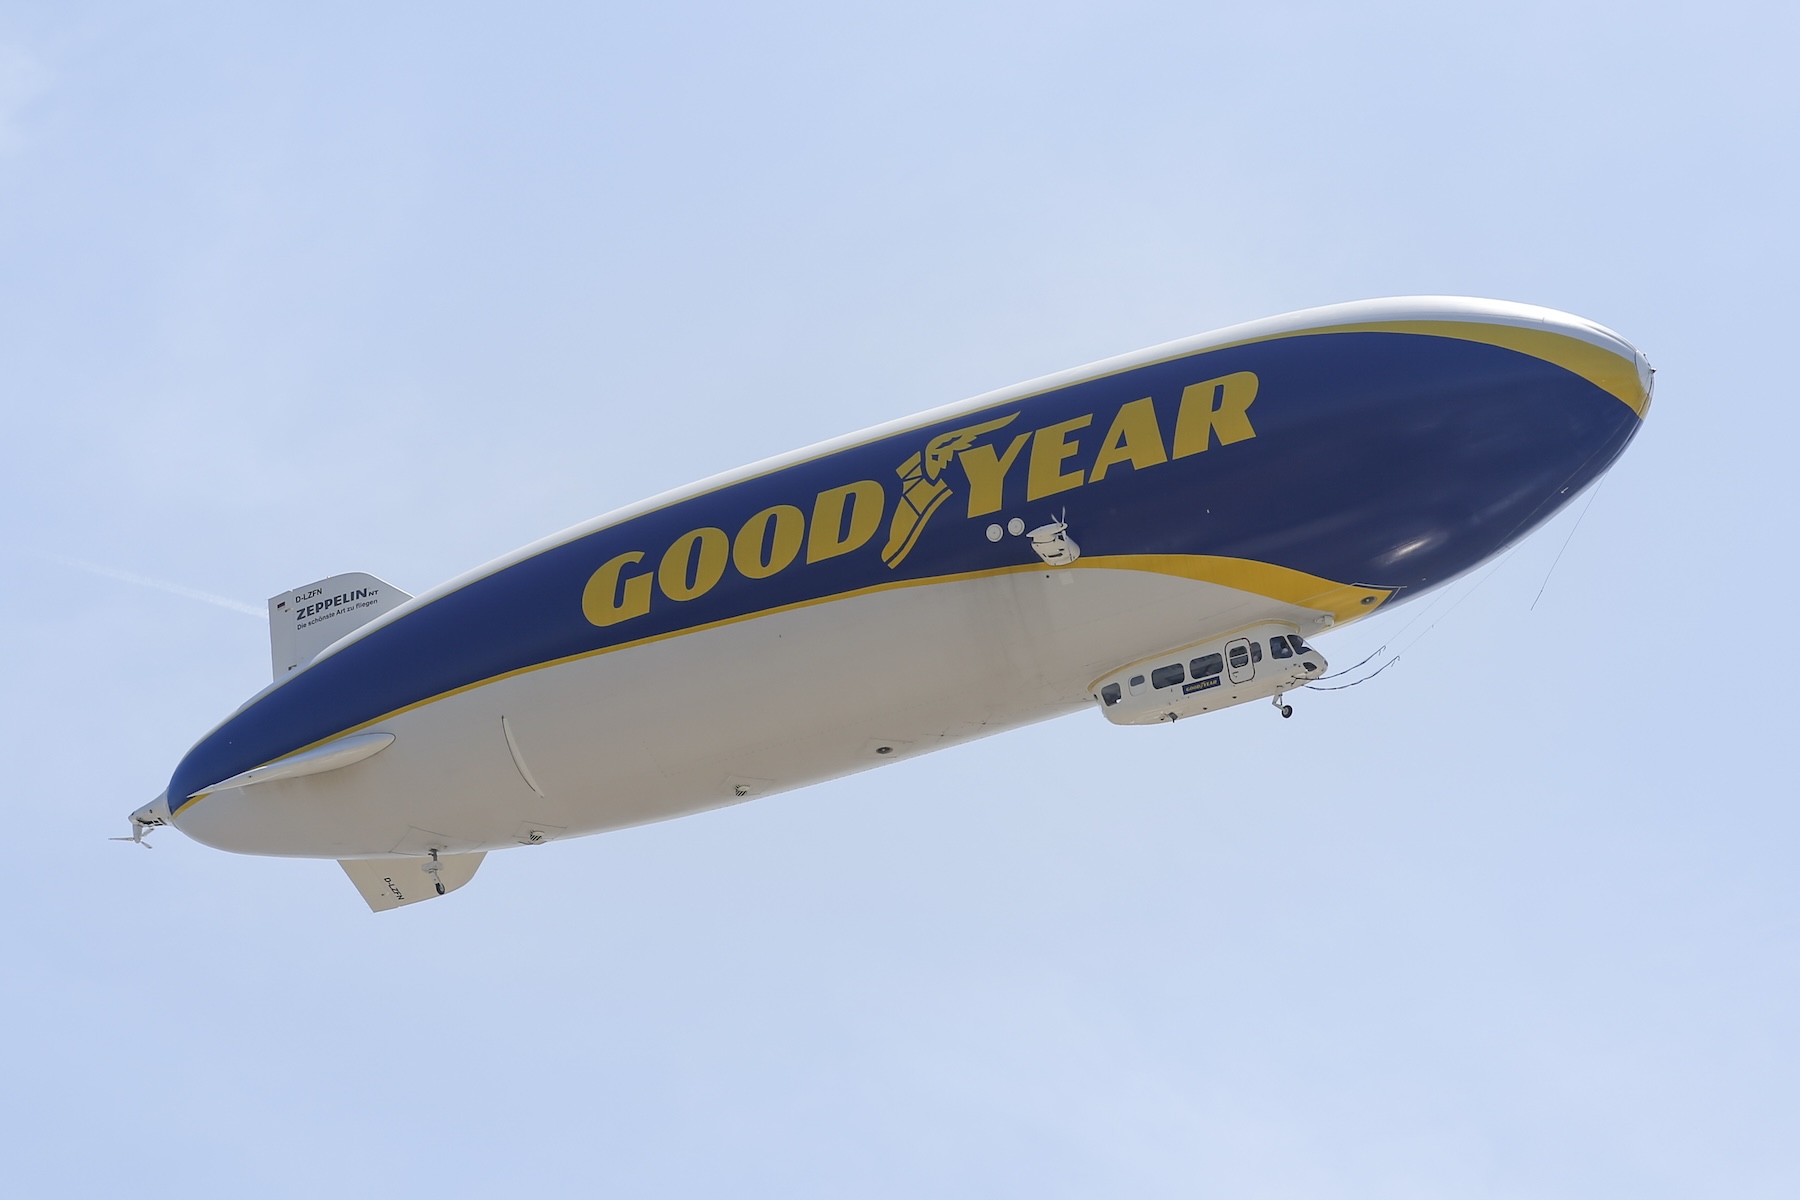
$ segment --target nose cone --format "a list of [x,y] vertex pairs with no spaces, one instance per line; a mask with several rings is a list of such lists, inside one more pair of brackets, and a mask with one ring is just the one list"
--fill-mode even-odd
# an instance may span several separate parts
[[1242,364],[1262,379],[1254,408],[1256,438],[1232,446],[1234,478],[1208,463],[1218,485],[1196,478],[1207,499],[1197,526],[1224,531],[1211,552],[1293,566],[1319,577],[1392,593],[1398,601],[1421,594],[1484,562],[1537,527],[1603,473],[1630,442],[1648,411],[1654,375],[1644,354],[1606,327],[1554,310],[1490,300],[1427,297],[1339,306],[1289,318],[1301,336],[1290,342],[1245,346]]
[[1653,396],[1655,370],[1643,352],[1632,347],[1639,380],[1639,388],[1642,399],[1641,406],[1637,409],[1640,419],[1647,417]]
[[1556,310],[1482,302],[1481,307],[1465,322],[1446,322],[1447,331],[1465,343],[1469,369],[1443,409],[1456,431],[1425,455],[1412,455],[1421,501],[1412,520],[1396,521],[1397,534],[1370,566],[1416,594],[1463,573],[1521,539],[1606,472],[1636,434],[1649,410],[1655,373],[1642,351],[1608,328]]
[[1529,324],[1494,324],[1487,335],[1500,345],[1511,344],[1582,377],[1623,403],[1640,420],[1647,416],[1651,402],[1655,372],[1646,355],[1627,339],[1605,326],[1556,310],[1509,304],[1501,313]]

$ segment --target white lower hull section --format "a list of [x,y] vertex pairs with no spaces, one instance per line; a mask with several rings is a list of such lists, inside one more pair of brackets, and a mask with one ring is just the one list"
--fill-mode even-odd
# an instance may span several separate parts
[[396,738],[382,753],[338,770],[223,790],[203,797],[175,819],[181,831],[203,843],[242,853],[331,858],[467,853],[601,832],[711,809],[807,785],[1089,706],[1096,681],[1125,663],[1261,621],[1283,621],[1311,633],[1327,627],[1328,615],[1217,584],[1128,569],[1040,570],[897,588],[763,616],[518,674],[432,702],[368,726]]

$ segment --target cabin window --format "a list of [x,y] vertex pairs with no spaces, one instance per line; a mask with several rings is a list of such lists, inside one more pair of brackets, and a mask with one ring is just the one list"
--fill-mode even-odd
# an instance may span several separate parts
[[1260,662],[1263,656],[1260,642],[1252,641],[1249,644],[1250,661],[1253,663]]
[[1249,663],[1249,651],[1242,646],[1234,646],[1229,648],[1230,664],[1233,669],[1241,669]]
[[1196,680],[1220,674],[1223,668],[1223,661],[1220,654],[1215,653],[1194,659],[1190,664],[1191,675]]
[[1105,705],[1109,707],[1120,702],[1122,695],[1121,686],[1117,683],[1108,683],[1101,691],[1101,697]]
[[1284,659],[1293,657],[1293,651],[1285,636],[1277,636],[1269,639],[1269,647],[1272,659]]
[[1178,663],[1158,668],[1152,673],[1151,680],[1153,686],[1160,689],[1174,686],[1180,684],[1184,681],[1184,668],[1182,664]]
[[1135,675],[1130,678],[1128,686],[1132,695],[1138,695],[1143,691],[1146,680],[1144,675]]

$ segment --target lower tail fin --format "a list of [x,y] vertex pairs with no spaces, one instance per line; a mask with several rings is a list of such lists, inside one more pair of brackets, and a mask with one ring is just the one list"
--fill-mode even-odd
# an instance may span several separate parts
[[486,852],[460,854],[340,860],[340,865],[373,911],[383,911],[429,899],[458,889],[472,879]]

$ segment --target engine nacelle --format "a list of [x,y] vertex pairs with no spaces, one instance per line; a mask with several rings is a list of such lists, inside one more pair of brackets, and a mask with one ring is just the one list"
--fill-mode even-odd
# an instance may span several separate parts
[[1322,676],[1329,667],[1324,657],[1304,642],[1295,626],[1283,623],[1263,623],[1220,638],[1152,656],[1115,671],[1096,684],[1092,694],[1109,720],[1122,726],[1166,722],[1294,690]]

